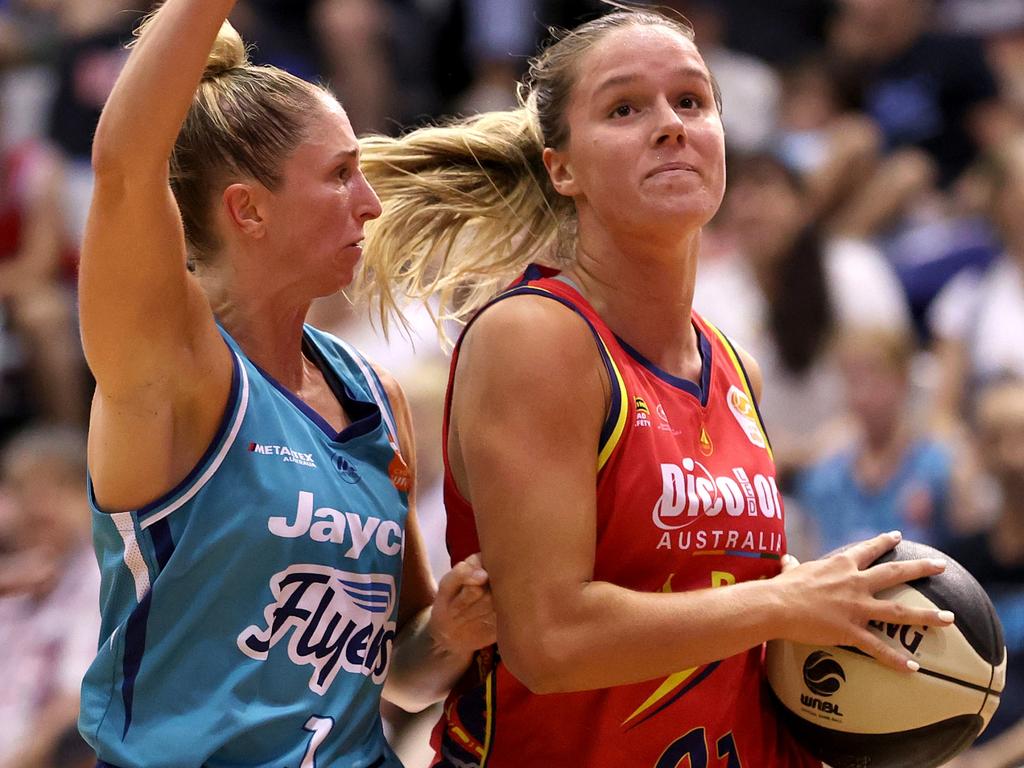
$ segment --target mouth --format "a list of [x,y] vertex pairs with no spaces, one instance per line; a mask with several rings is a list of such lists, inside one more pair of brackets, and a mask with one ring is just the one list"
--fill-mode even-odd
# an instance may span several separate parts
[[691,164],[679,162],[672,162],[659,165],[647,174],[647,178],[662,174],[684,172],[699,174],[696,168]]

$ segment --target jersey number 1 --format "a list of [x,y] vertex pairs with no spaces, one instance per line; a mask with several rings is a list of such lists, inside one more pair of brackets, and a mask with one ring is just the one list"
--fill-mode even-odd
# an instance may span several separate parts
[[302,728],[312,733],[309,744],[303,758],[300,768],[316,768],[316,752],[319,747],[327,737],[335,722],[333,718],[329,717],[325,717],[311,716]]

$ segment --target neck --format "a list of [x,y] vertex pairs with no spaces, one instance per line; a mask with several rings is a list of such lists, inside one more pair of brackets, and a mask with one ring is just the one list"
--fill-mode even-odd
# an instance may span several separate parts
[[576,262],[565,274],[580,286],[581,291],[610,328],[654,363],[673,373],[680,373],[686,378],[693,378],[693,362],[699,373],[700,363],[696,337],[690,322],[700,240],[700,229],[696,229],[672,241],[658,241],[648,237],[627,235],[616,237],[594,227],[584,227],[581,223]]
[[882,431],[874,431],[864,430],[862,434],[862,447],[857,457],[855,471],[861,485],[871,489],[877,489],[886,485],[900,467],[901,459],[911,440],[911,435],[902,422],[897,420],[892,428]]
[[864,429],[863,433],[865,448],[869,453],[890,453],[894,451],[901,451],[909,440],[909,435],[904,423],[897,414],[892,420],[868,429]]
[[308,364],[302,353],[303,326],[310,302],[303,303],[292,301],[282,294],[267,293],[265,286],[246,285],[246,279],[236,272],[228,276],[218,269],[216,273],[200,271],[199,277],[217,319],[251,360],[272,376],[283,386],[294,392],[301,388]]

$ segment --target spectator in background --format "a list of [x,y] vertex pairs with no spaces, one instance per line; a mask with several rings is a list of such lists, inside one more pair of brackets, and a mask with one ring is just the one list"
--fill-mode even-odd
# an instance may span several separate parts
[[934,0],[842,0],[831,29],[830,50],[842,72],[851,97],[880,126],[888,149],[916,147],[926,153],[937,169],[939,184],[945,188],[961,174],[977,154],[979,138],[985,134],[985,121],[997,98],[997,86],[978,39],[940,35],[927,30]]
[[239,5],[233,17],[246,37],[261,40],[254,59],[273,64],[311,81],[321,78],[331,85],[350,115],[357,135],[370,131],[393,133],[425,114],[439,109],[429,78],[431,52],[438,12],[415,0],[247,0]]
[[0,560],[0,649],[0,675],[4,692],[0,699],[0,768],[58,764],[48,755],[63,739],[75,740],[81,679],[94,655],[99,628],[99,574],[92,551],[85,483],[85,437],[76,429],[35,427],[11,439],[0,457],[0,482],[15,510],[17,550]]
[[776,150],[785,163],[804,177],[813,214],[827,231],[857,237],[871,235],[879,222],[889,221],[897,217],[908,203],[930,188],[934,181],[930,165],[916,150],[885,155],[881,131],[872,118],[843,106],[831,66],[824,56],[812,56],[788,68],[785,73],[779,130],[775,140]]
[[941,375],[936,402],[936,424],[944,431],[955,431],[970,407],[970,394],[980,384],[1006,374],[1024,377],[1024,347],[1020,342],[1024,329],[1024,173],[1024,138],[1024,133],[992,155],[980,170],[989,187],[988,214],[1000,233],[1004,249],[1003,254],[984,273],[962,272],[949,283],[932,305],[930,322],[941,367]]
[[907,538],[942,547],[948,537],[951,467],[950,453],[940,444],[918,434],[910,412],[910,371],[914,350],[913,338],[904,332],[864,329],[841,336],[838,346],[847,410],[853,422],[854,436],[838,453],[810,467],[797,478],[795,497],[816,527],[819,553],[826,552],[887,530],[901,530]]
[[459,112],[482,112],[510,108],[516,104],[516,88],[527,58],[534,50],[538,28],[537,20],[540,9],[540,0],[473,0],[464,4],[467,26],[467,41],[470,57],[476,72],[473,84],[461,100]]
[[753,56],[729,49],[726,44],[728,20],[723,0],[669,0],[665,5],[683,14],[694,26],[696,37],[708,67],[718,83],[726,109],[721,113],[729,144],[729,153],[748,153],[767,149],[776,131],[781,91],[780,78],[771,67]]
[[831,444],[830,427],[841,410],[841,383],[831,345],[838,331],[875,325],[898,331],[909,328],[909,315],[900,286],[880,252],[859,240],[827,237],[810,214],[814,207],[800,178],[772,156],[762,155],[739,160],[730,171],[730,182],[717,238],[723,253],[702,252],[694,301],[696,308],[760,361],[765,383],[761,409],[774,445],[776,464],[785,472],[804,466]]
[[49,137],[65,158],[65,209],[69,215],[69,226],[76,243],[81,241],[92,190],[92,172],[90,164],[92,141],[101,110],[127,57],[124,44],[130,37],[132,29],[150,3],[146,0],[131,4],[132,10],[126,12],[124,0],[53,0],[56,22],[62,36],[56,68],[58,83],[49,118]]
[[973,433],[973,441],[983,469],[996,489],[993,508],[994,522],[990,528],[950,543],[945,551],[974,575],[993,601],[1002,623],[1007,651],[1007,680],[999,709],[975,746],[950,765],[956,768],[1015,768],[1024,762],[1024,378],[1010,378],[987,386],[979,396]]
[[59,158],[40,141],[29,139],[0,151],[0,378],[0,435],[30,415],[53,422],[83,425],[86,411],[85,367],[76,331],[73,290],[76,255],[65,226],[61,196],[62,173]]

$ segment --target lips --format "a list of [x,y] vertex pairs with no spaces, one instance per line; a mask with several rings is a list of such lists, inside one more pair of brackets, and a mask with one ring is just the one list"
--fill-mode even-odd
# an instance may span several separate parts
[[662,173],[680,171],[698,173],[697,169],[691,164],[680,162],[672,162],[659,165],[647,174],[648,178],[655,176]]

